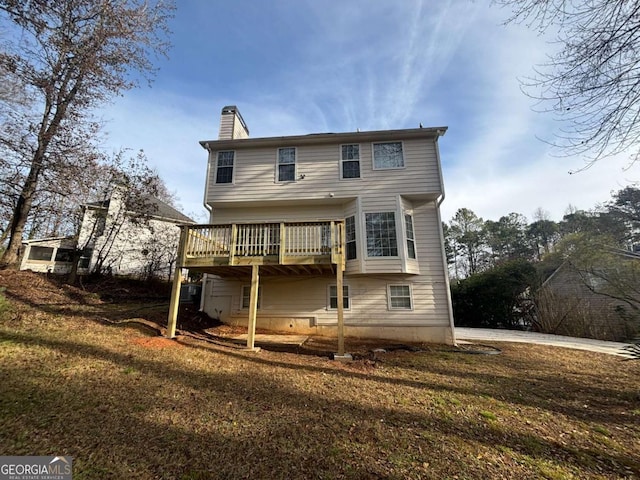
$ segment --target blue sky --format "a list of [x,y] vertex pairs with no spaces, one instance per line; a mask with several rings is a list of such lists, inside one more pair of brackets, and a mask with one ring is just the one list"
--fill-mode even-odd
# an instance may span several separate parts
[[160,70],[152,86],[129,91],[104,109],[109,148],[143,149],[170,189],[178,194],[183,211],[206,222],[202,205],[207,156],[197,141],[217,139],[220,110],[224,105],[237,105],[254,137],[363,130],[415,128],[419,125],[450,127],[440,143],[446,193],[442,209],[443,220],[449,220],[458,208],[468,207],[484,218],[495,220],[513,210],[530,218],[539,206],[558,221],[570,205],[587,210],[609,199],[611,193],[638,179],[634,168],[624,171],[626,158],[608,159],[579,174],[567,174],[584,166],[584,159],[555,157],[537,137],[550,138],[558,124],[551,117],[534,111],[534,102],[521,92],[519,80],[532,75],[534,65],[543,63],[554,46],[521,25],[502,25],[509,12],[481,1],[459,0],[433,2],[414,0],[298,0],[262,1],[180,0],[173,24],[173,45],[169,59],[157,61]]

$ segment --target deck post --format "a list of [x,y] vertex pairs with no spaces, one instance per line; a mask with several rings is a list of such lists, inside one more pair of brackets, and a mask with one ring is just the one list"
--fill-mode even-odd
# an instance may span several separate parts
[[345,353],[344,330],[344,302],[343,279],[343,273],[346,268],[344,247],[345,243],[345,231],[343,222],[331,222],[332,238],[332,249],[335,249],[337,301],[338,352],[334,356],[334,360],[347,361],[352,361],[352,355]]
[[336,265],[336,277],[337,299],[337,315],[338,337],[338,355],[342,357],[345,355],[344,335],[344,308],[343,300],[344,302],[343,289],[343,272],[341,262]]
[[250,299],[248,329],[247,340],[247,350],[255,350],[255,336],[256,322],[258,298],[259,284],[259,265],[252,265],[252,273]]
[[180,292],[182,281],[181,267],[177,266],[174,271],[172,287],[167,330],[166,338],[175,338],[175,336],[179,303]]
[[171,295],[166,336],[169,338],[175,338],[177,319],[182,278],[181,270],[184,263],[184,259],[188,234],[188,226],[180,226],[181,231],[177,257],[174,271]]

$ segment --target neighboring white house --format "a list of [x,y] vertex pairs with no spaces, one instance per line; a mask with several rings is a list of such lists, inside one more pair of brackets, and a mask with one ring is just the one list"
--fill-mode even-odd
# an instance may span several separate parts
[[247,325],[250,319],[252,280],[256,286],[257,327],[271,330],[335,336],[338,322],[339,282],[343,281],[343,318],[345,335],[455,344],[454,328],[439,208],[444,196],[438,141],[447,127],[342,133],[332,133],[249,139],[249,132],[236,106],[223,108],[219,139],[200,142],[209,155],[204,204],[210,212],[210,224],[185,228],[179,264],[206,273],[202,303],[205,312],[229,324]]
[[38,272],[69,273],[72,267],[72,259],[76,248],[82,249],[82,255],[78,264],[78,273],[85,274],[95,270],[96,263],[100,262],[103,272],[128,276],[169,278],[175,265],[176,254],[179,238],[179,224],[194,224],[192,220],[161,200],[151,197],[145,197],[139,207],[146,213],[126,211],[122,189],[115,188],[109,199],[99,202],[89,203],[83,206],[83,215],[78,237],[63,237],[28,240],[23,242],[24,250],[20,270],[30,270]]

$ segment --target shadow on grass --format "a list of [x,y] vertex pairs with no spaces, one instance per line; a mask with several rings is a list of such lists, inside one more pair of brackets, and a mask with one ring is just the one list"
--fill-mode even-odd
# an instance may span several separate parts
[[[106,385],[91,373],[58,381],[26,365],[5,363],[0,367],[5,393],[1,401],[3,452],[26,455],[35,445],[29,441],[21,448],[20,435],[35,435],[42,450],[75,455],[81,478],[120,478],[128,472],[150,472],[149,478],[195,478],[206,473],[219,478],[307,478],[310,471],[318,478],[409,478],[416,475],[395,473],[403,468],[418,469],[430,458],[426,452],[442,451],[444,438],[451,449],[461,442],[468,445],[482,444],[491,449],[500,444],[517,453],[542,462],[561,463],[595,474],[621,474],[623,465],[640,475],[637,460],[595,449],[571,446],[536,435],[515,432],[479,419],[443,415],[436,409],[404,409],[400,406],[364,405],[355,398],[348,400],[335,398],[331,391],[335,381],[358,379],[364,388],[410,387],[432,391],[447,391],[469,395],[483,395],[484,391],[315,366],[302,366],[199,344],[199,349],[247,364],[242,374],[223,370],[224,361],[217,357],[218,370],[186,369],[93,345],[52,339],[35,334],[1,332],[0,341],[48,348],[67,360],[85,357],[110,364],[123,371],[122,378]],[[287,383],[286,369],[324,373],[331,383],[305,392]],[[461,470],[467,476],[487,474],[473,458],[451,458],[431,468],[442,468],[441,477]],[[127,372],[153,377],[141,390]],[[541,408],[552,409],[558,405],[542,402]],[[187,398],[189,407],[182,405],[180,399]],[[19,435],[11,445],[11,435]],[[439,472],[429,471],[436,478]]]

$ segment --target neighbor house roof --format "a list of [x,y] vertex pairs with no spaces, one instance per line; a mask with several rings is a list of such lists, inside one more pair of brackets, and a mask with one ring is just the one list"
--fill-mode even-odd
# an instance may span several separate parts
[[71,241],[75,241],[75,238],[72,236],[59,236],[57,237],[51,237],[31,239],[24,240],[23,239],[22,244],[30,244],[47,242],[58,241],[68,240]]
[[[618,255],[624,258],[635,260],[640,260],[640,254],[632,251],[610,246],[604,245],[603,244],[602,249],[603,250],[613,254]],[[557,274],[563,270],[570,267],[574,267],[574,265],[569,258],[562,262],[544,281],[541,286],[541,288],[551,283]]]
[[[184,223],[194,224],[196,222],[165,202],[157,198],[150,195],[146,195],[142,197],[146,201],[153,211],[152,216],[160,218],[172,220]],[[85,204],[88,207],[96,209],[107,209],[110,203],[110,199],[93,202],[89,202]]]

